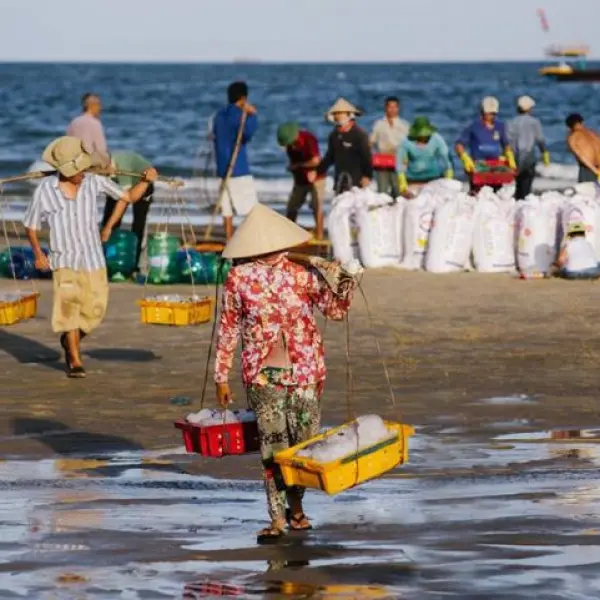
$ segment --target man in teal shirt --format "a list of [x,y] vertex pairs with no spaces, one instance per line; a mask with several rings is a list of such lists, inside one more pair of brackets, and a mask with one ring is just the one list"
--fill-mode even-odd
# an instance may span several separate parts
[[399,181],[400,194],[406,194],[409,184],[423,184],[444,177],[453,178],[452,163],[448,146],[442,137],[431,124],[427,117],[416,117],[409,131],[408,136],[400,145],[398,159]]
[[[139,270],[139,266],[148,213],[155,187],[151,184],[142,198],[132,206],[133,220],[131,230],[137,237],[136,266],[136,271]],[[131,151],[116,151],[110,155],[112,168],[117,172],[142,173],[152,166],[143,156]],[[114,178],[123,189],[128,190],[139,182],[140,178],[130,176],[116,175]],[[114,209],[116,202],[111,198],[107,197],[103,215],[102,228],[109,219]],[[114,227],[119,228],[121,224],[120,219]]]

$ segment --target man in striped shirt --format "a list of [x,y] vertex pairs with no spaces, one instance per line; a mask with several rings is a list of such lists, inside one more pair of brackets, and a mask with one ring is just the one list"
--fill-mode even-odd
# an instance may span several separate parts
[[[158,175],[152,167],[144,172],[141,181],[126,192],[108,178],[84,172],[92,166],[92,158],[77,138],[66,136],[56,140],[44,151],[43,160],[58,170],[57,175],[48,177],[38,186],[23,221],[35,256],[35,267],[41,270],[52,269],[54,294],[52,321],[53,332],[61,333],[61,345],[64,349],[69,377],[85,377],[80,351],[80,341],[100,324],[105,314],[108,298],[108,287],[102,241],[107,241],[116,222],[121,218],[129,203],[137,202],[146,192]],[[99,232],[97,199],[103,193],[118,200],[115,210],[103,229]],[[50,232],[50,259],[42,252],[37,233],[42,227],[43,222],[47,222]]]

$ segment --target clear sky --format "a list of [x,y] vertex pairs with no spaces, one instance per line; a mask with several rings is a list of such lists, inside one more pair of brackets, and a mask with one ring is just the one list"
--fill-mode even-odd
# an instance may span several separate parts
[[[269,61],[345,61],[482,60],[541,59],[545,45],[552,43],[585,42],[592,46],[592,57],[600,57],[600,0],[200,0],[0,0],[0,60],[91,61],[230,61],[239,57]],[[542,32],[536,14],[536,8],[546,8],[551,28],[549,35]]]

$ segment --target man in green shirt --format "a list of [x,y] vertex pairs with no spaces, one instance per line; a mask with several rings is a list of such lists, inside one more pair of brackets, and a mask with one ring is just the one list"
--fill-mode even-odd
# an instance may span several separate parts
[[[139,264],[145,232],[147,218],[154,191],[154,185],[150,185],[148,189],[140,201],[133,204],[133,220],[131,230],[137,237],[136,270],[139,270]],[[151,168],[151,164],[143,156],[131,151],[116,151],[111,154],[111,165],[114,170],[118,172],[143,173],[146,169]],[[113,178],[123,189],[128,190],[139,182],[140,178],[118,175]],[[116,202],[111,198],[107,197],[104,212],[102,224],[103,227],[110,217],[114,209]],[[119,228],[121,224],[120,219],[114,227]]]

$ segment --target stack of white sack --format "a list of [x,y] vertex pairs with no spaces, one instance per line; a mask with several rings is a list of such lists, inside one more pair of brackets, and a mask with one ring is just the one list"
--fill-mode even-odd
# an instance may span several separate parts
[[471,253],[477,206],[476,199],[463,192],[457,192],[435,209],[433,217],[433,226],[430,233],[428,242],[425,266],[427,271],[437,273],[447,273],[463,271],[468,265]]
[[333,199],[327,222],[327,228],[332,246],[334,258],[339,261],[344,265],[349,264],[358,259],[358,248],[357,244],[353,242],[352,230],[356,223],[356,214],[363,201],[363,195],[364,191],[358,188],[353,189],[338,195]]
[[312,444],[297,452],[297,456],[309,458],[323,464],[335,461],[376,444],[390,437],[390,433],[381,417],[374,415],[365,415],[358,418],[335,434],[326,437],[322,440]]
[[430,183],[424,186],[416,197],[406,202],[404,210],[404,220],[403,231],[404,249],[401,267],[410,270],[420,270],[424,268],[430,234],[433,223],[433,217],[435,210],[445,202],[459,193],[462,189],[462,184],[458,181],[441,179]]
[[559,214],[566,197],[557,192],[546,192],[540,196],[530,195],[523,201],[519,202],[516,211],[515,229],[517,249],[516,255],[519,272],[533,274],[548,274],[557,256],[559,243]]
[[248,410],[233,411],[227,410],[223,411],[212,409],[203,409],[196,413],[190,413],[185,419],[190,423],[197,424],[204,427],[227,424],[252,422],[256,421],[256,415],[254,411]]
[[358,241],[361,264],[366,268],[376,268],[396,266],[400,266],[403,252],[402,236],[403,232],[403,217],[406,201],[402,197],[395,200],[388,195],[368,191],[362,194],[361,201],[357,206],[356,221],[358,228]]
[[480,272],[492,273],[509,272],[515,270],[515,252],[514,248],[515,240],[515,218],[516,202],[510,191],[501,189],[496,195],[490,187],[484,187],[477,196],[477,214],[473,242],[473,259],[476,270]]
[[[332,208],[329,214],[327,226],[333,249],[334,257],[344,265],[352,265],[359,257],[363,267],[372,268],[399,265],[402,256],[402,220],[404,200],[396,202],[389,195],[375,193],[372,189],[354,188],[335,197],[332,202]],[[353,236],[353,228],[358,230],[357,240]]]

